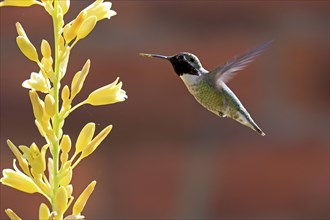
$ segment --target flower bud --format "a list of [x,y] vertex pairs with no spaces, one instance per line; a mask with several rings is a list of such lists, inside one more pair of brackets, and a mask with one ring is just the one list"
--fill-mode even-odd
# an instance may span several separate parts
[[82,69],[82,70],[77,72],[74,77],[72,81],[71,88],[71,99],[72,99],[79,93],[82,88],[87,75],[89,71],[90,65],[90,60],[88,59]]
[[81,152],[83,148],[87,146],[88,143],[92,140],[95,130],[95,123],[89,123],[84,126],[84,127],[81,131],[77,139],[76,146],[75,154],[76,152],[76,154]]
[[83,210],[85,206],[87,201],[94,189],[96,184],[96,181],[92,181],[80,195],[76,201],[73,207],[72,215],[77,215],[81,213]]
[[28,7],[39,3],[35,0],[3,0],[5,1],[0,2],[0,7],[7,6],[11,6],[24,7]]
[[51,48],[49,44],[46,40],[42,40],[41,47],[41,52],[43,56],[43,57],[48,58],[52,57],[51,56]]
[[93,153],[103,140],[105,139],[112,129],[112,125],[110,125],[105,128],[91,141],[89,143],[86,147],[83,148],[82,153],[80,157],[81,159],[86,157]]
[[9,209],[5,209],[5,211],[7,215],[10,219],[11,220],[21,220],[21,219],[13,210]]
[[69,9],[70,5],[70,0],[62,0],[60,1],[59,2],[59,6],[61,7],[63,15],[65,15]]
[[50,116],[48,117],[53,117],[55,114],[56,110],[55,101],[52,95],[48,94],[47,94],[45,98],[44,105],[45,105],[45,109],[46,113]]
[[50,213],[50,212],[46,204],[42,203],[41,204],[39,208],[39,218],[40,220],[45,219],[49,219]]
[[65,211],[67,207],[68,198],[66,190],[62,185],[57,191],[56,194],[56,201],[57,207],[56,205],[56,210],[55,210],[59,216],[62,216]]
[[97,18],[96,16],[92,16],[90,17],[89,17],[85,20],[84,21],[81,25],[77,33],[77,39],[79,40],[85,38],[94,28],[97,22]]
[[18,46],[24,55],[29,59],[33,61],[38,62],[38,55],[36,50],[32,43],[25,37],[19,36],[16,39]]

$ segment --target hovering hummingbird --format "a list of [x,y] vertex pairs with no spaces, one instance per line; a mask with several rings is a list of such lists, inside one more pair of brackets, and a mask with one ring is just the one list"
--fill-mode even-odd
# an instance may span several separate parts
[[142,56],[159,58],[167,60],[171,63],[176,73],[183,81],[189,91],[202,106],[220,117],[229,117],[248,127],[249,127],[264,136],[265,134],[258,126],[244,107],[239,100],[226,84],[234,75],[236,72],[245,68],[248,63],[252,62],[254,58],[263,52],[273,41],[269,41],[237,58],[229,61],[211,71],[208,71],[202,67],[201,63],[196,55],[186,52],[182,52],[172,56],[166,56],[155,54],[150,54],[140,53]]

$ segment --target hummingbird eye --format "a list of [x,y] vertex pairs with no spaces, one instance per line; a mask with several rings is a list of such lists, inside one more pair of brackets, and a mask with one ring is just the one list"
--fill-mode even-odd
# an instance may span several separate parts
[[194,63],[195,61],[195,59],[191,57],[190,56],[189,61]]

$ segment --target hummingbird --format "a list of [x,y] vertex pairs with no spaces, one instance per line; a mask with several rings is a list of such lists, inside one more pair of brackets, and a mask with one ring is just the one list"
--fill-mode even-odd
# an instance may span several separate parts
[[167,56],[155,54],[150,54],[140,53],[141,56],[160,58],[169,61],[172,65],[177,75],[181,78],[188,90],[201,105],[211,112],[223,118],[227,117],[231,118],[264,136],[265,134],[254,121],[248,112],[236,96],[226,84],[238,71],[243,69],[267,48],[273,41],[269,41],[254,49],[249,51],[242,55],[229,61],[224,64],[217,67],[211,71],[204,69],[197,56],[191,53],[185,52],[181,52],[172,56]]

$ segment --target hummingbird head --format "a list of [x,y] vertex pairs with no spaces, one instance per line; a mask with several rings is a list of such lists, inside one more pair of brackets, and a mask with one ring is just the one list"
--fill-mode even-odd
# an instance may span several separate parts
[[193,54],[186,52],[182,52],[172,56],[166,56],[154,54],[145,54],[141,53],[140,55],[148,57],[154,57],[169,60],[178,76],[185,75],[183,74],[195,75],[197,76],[202,74],[202,73],[206,71],[202,66],[198,58]]

